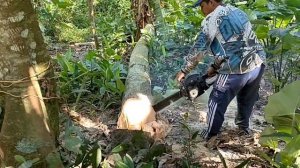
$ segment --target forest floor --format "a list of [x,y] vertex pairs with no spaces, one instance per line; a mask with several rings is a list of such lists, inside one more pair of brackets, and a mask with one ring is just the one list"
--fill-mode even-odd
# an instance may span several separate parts
[[[182,98],[172,104],[168,107],[158,112],[158,116],[168,121],[169,128],[165,138],[160,143],[166,147],[166,150],[158,156],[155,157],[157,167],[168,168],[183,167],[183,161],[186,160],[189,165],[197,165],[203,167],[225,167],[225,163],[229,167],[235,167],[247,160],[249,167],[270,167],[268,163],[261,159],[257,153],[258,150],[268,152],[267,150],[261,147],[258,143],[261,131],[265,128],[266,124],[264,117],[263,109],[267,103],[268,96],[272,94],[271,86],[267,80],[263,80],[259,93],[260,98],[255,105],[251,119],[251,127],[252,133],[248,136],[238,136],[234,121],[236,109],[236,104],[235,100],[232,101],[225,115],[225,121],[222,128],[222,131],[218,139],[218,143],[217,148],[213,149],[207,148],[204,141],[198,135],[195,139],[191,139],[193,132],[202,131],[205,127],[207,110],[207,102],[210,90],[202,95],[193,102]],[[67,165],[77,157],[65,148],[65,137],[67,128],[70,124],[77,127],[84,138],[90,142],[97,142],[101,147],[103,151],[103,157],[112,164],[113,156],[110,150],[120,143],[124,142],[123,136],[119,134],[113,135],[116,130],[116,124],[120,108],[108,109],[105,112],[83,101],[76,105],[66,103],[62,104],[61,109],[60,118],[61,122],[60,126],[61,132],[59,139],[59,143],[61,147],[60,151]],[[167,88],[165,81],[159,79],[169,79],[177,70],[170,68],[168,72],[160,73],[159,77],[154,74],[159,72],[154,72],[152,66],[153,87]],[[172,64],[172,60],[164,59],[167,62],[161,62],[162,65]],[[132,158],[137,162],[141,160],[137,154]],[[174,60],[183,55],[178,55],[172,58]],[[132,141],[132,138],[127,141]],[[171,68],[173,65],[169,65]]]

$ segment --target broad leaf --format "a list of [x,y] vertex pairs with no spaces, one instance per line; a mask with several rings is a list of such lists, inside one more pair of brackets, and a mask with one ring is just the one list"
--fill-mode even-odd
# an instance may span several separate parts
[[258,38],[259,39],[263,39],[268,37],[268,34],[269,30],[268,26],[260,25],[259,25],[256,30],[256,34]]
[[297,136],[291,141],[287,145],[283,151],[281,153],[282,162],[286,165],[292,165],[297,157],[300,156],[300,135]]
[[76,152],[74,153],[80,154],[82,153],[80,149],[80,147],[82,144],[82,140],[80,138],[76,137],[67,137],[65,140],[64,145],[69,151]]
[[131,159],[130,155],[126,154],[123,159],[124,163],[130,168],[134,168],[134,164],[132,158]]
[[286,86],[279,92],[274,94],[269,97],[269,101],[266,107],[265,108],[265,117],[268,122],[273,123],[273,117],[275,116],[294,115],[296,108],[300,106],[300,96],[299,92],[300,84],[300,80],[292,83]]
[[128,149],[129,148],[129,144],[121,144],[113,148],[111,152],[113,153],[117,153],[122,152]]
[[195,131],[197,132],[194,132],[192,136],[192,140],[196,139],[197,135],[198,135],[199,131]]
[[272,135],[277,132],[271,127],[269,125],[268,128],[267,126],[261,134],[261,138],[260,136],[259,142],[262,146],[266,146],[272,148],[270,149],[274,149],[278,148],[278,138]]
[[17,162],[21,163],[26,162],[26,160],[23,156],[19,155],[15,155],[14,157]]
[[265,153],[259,150],[258,150],[255,152],[259,154],[258,155],[266,160],[270,163],[277,168],[281,167],[277,164],[277,163],[272,160],[272,158],[271,158]]
[[268,1],[266,0],[257,0],[254,2],[254,6],[260,8],[258,7],[263,7],[267,6]]
[[279,116],[273,117],[274,124],[275,130],[281,133],[285,133],[291,135],[291,136],[299,134],[299,125],[298,125],[300,121],[299,114],[295,114],[293,115],[283,116]]
[[116,163],[116,168],[131,168],[129,166],[124,163],[120,161],[119,161],[117,162]]
[[286,34],[287,35],[290,30],[291,29],[286,29],[276,28],[278,29],[273,29],[269,31],[269,35],[273,37],[283,38]]
[[300,8],[300,0],[285,0],[285,3],[289,6],[293,7]]

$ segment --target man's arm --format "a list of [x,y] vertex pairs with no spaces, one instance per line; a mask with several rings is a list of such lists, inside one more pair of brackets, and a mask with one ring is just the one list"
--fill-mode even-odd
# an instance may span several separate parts
[[189,53],[184,59],[184,63],[181,69],[182,72],[186,74],[187,74],[196,67],[201,60],[202,60],[205,55],[207,51],[207,47],[209,42],[207,35],[203,32],[201,32],[198,37],[194,45]]

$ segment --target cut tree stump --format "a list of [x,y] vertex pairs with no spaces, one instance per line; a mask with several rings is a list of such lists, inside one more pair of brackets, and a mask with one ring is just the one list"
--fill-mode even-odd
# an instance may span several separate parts
[[150,132],[154,136],[160,138],[165,135],[157,135],[160,134],[164,134],[165,130],[163,125],[161,121],[156,121],[156,114],[152,107],[151,81],[150,76],[149,61],[148,57],[149,50],[148,45],[151,39],[154,35],[154,28],[152,24],[147,24],[143,30],[143,34],[137,43],[131,55],[130,60],[126,82],[126,90],[123,98],[121,112],[117,124],[118,129],[138,130],[142,130],[146,132]]

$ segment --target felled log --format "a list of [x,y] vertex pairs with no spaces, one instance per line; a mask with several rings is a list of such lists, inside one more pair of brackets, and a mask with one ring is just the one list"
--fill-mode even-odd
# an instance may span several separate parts
[[[125,85],[126,85],[126,90],[123,98],[121,112],[117,123],[118,129],[138,130],[142,130],[154,134],[153,130],[157,131],[164,132],[164,128],[161,128],[161,123],[156,121],[156,114],[152,107],[151,80],[150,80],[148,52],[149,52],[148,45],[151,38],[154,34],[154,30],[153,25],[149,24],[145,26],[144,33],[141,37],[137,43],[131,55],[130,60],[128,72]],[[161,136],[160,134],[156,136]]]

